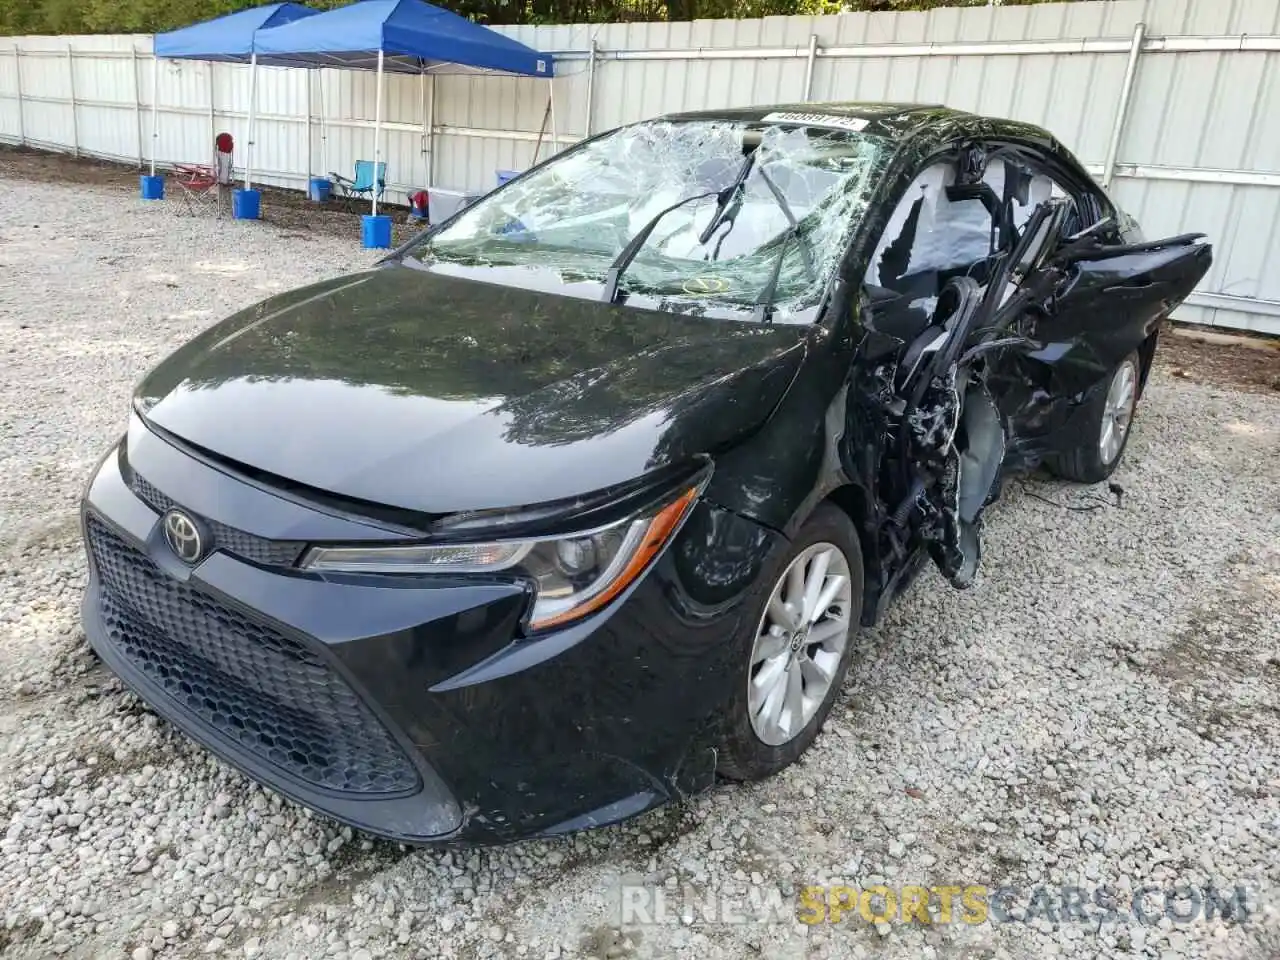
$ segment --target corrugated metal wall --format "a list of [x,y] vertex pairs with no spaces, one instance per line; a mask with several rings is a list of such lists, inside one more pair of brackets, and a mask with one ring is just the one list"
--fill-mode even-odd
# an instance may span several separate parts
[[[1097,174],[1111,173],[1111,192],[1155,236],[1197,230],[1209,233],[1217,248],[1216,264],[1182,319],[1280,333],[1280,83],[1280,4],[1273,0],[1100,0],[1080,3],[733,21],[506,28],[504,32],[558,57],[554,115],[547,116],[547,80],[465,76],[387,78],[384,151],[393,200],[426,183],[457,189],[487,189],[498,169],[524,169],[531,161],[541,125],[565,145],[591,132],[670,111],[770,102],[836,99],[923,101],[1035,122],[1051,129]],[[151,157],[151,38],[120,36],[0,39],[0,138],[130,160]],[[373,157],[374,76],[356,72],[261,69],[254,166],[263,182],[301,188],[309,172],[349,171],[355,159]],[[207,160],[214,132],[228,130],[238,139],[237,163],[246,158],[249,68],[164,60],[160,65],[157,158],[161,164]],[[1137,24],[1146,24],[1126,121],[1110,154]]]

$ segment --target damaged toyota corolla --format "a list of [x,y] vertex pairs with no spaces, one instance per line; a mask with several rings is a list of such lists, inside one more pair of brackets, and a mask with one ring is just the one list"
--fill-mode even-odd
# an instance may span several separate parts
[[1108,477],[1121,459],[1163,321],[1210,267],[1211,249],[1199,235],[1149,241],[1045,130],[933,106],[808,104],[671,116],[602,134],[561,153],[408,243],[371,269],[272,298],[214,326],[163,361],[138,385],[127,433],[98,466],[82,505],[91,573],[83,615],[91,645],[131,688],[177,727],[268,787],[368,832],[410,842],[494,842],[612,823],[725,778],[764,778],[794,761],[816,737],[855,653],[853,638],[931,560],[954,587],[969,586],[978,571],[982,515],[1009,475],[1042,464],[1064,478],[1092,483]]

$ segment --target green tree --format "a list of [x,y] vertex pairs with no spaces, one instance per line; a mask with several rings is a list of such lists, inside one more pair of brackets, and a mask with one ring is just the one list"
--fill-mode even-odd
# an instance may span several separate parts
[[[989,0],[441,0],[439,4],[477,21],[488,24],[573,23],[754,17],[793,14],[809,15],[850,11],[924,10],[943,6],[985,6]],[[0,0],[0,34],[145,33],[164,31],[256,5],[264,0]],[[343,5],[352,0],[305,0],[311,6],[324,10]],[[998,0],[1007,5],[1046,2],[1050,0]]]

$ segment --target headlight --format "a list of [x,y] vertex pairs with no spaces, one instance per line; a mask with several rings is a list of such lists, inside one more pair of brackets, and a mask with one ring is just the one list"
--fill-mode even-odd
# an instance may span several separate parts
[[692,506],[699,490],[698,486],[682,489],[675,498],[599,529],[556,538],[469,544],[354,547],[314,547],[305,555],[302,566],[308,570],[383,573],[486,573],[513,571],[534,581],[536,596],[528,627],[533,631],[569,623],[605,605],[639,577],[674,534]]

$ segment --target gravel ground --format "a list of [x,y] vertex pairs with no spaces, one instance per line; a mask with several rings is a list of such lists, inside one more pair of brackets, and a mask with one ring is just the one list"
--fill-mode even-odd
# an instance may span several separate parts
[[[124,425],[130,386],[156,359],[212,321],[267,294],[370,262],[353,238],[259,224],[181,219],[117,186],[37,184],[0,176],[0,716],[0,953],[7,957],[439,957],[959,958],[1280,957],[1280,397],[1156,372],[1118,481],[1125,495],[1034,480],[1014,487],[990,515],[985,569],[975,589],[957,594],[927,574],[870,633],[825,733],[800,765],[763,785],[724,787],[622,826],[562,840],[475,851],[410,850],[356,836],[253,785],[163,724],[89,656],[76,618],[85,572],[75,517],[76,497],[94,461]],[[869,923],[854,911],[839,924],[798,922],[797,893],[808,884],[1015,887],[1022,905],[984,923]],[[1128,908],[1131,891],[1246,887],[1247,918],[1169,921],[1153,891],[1141,917]],[[1042,898],[1064,886],[1118,890],[1126,910],[1090,923]],[[668,891],[669,914],[654,909],[655,890]],[[649,905],[623,917],[619,902]]]

